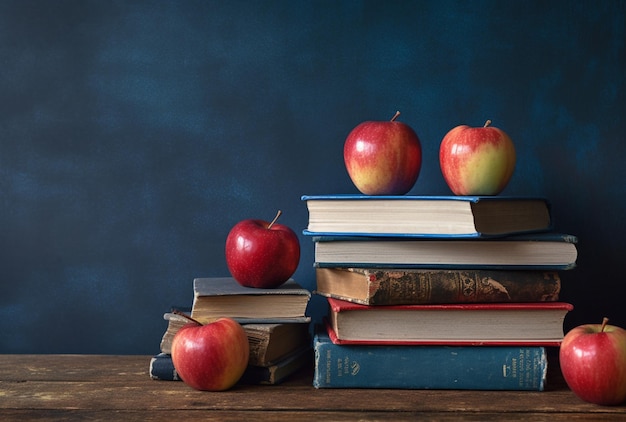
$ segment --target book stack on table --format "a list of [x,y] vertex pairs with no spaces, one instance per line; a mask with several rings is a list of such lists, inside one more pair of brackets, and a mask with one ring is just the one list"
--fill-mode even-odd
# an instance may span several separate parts
[[[309,331],[310,317],[305,315],[311,293],[292,279],[275,289],[264,289],[243,287],[230,277],[217,277],[215,278],[195,278],[193,286],[194,292],[193,305],[188,309],[176,309],[183,312],[188,311],[192,318],[202,323],[207,323],[219,317],[230,317],[241,323],[247,335],[250,348],[249,365],[239,383],[244,384],[278,384],[295,372],[312,361],[311,341]],[[160,343],[160,352],[150,359],[150,377],[155,380],[180,380],[171,358],[171,345],[176,332],[190,321],[175,313],[169,312],[163,316],[169,322]]]
[[314,386],[318,388],[403,388],[424,389],[543,390],[545,386],[548,348],[558,346],[563,338],[563,320],[573,305],[559,301],[562,271],[574,269],[577,256],[576,237],[554,232],[549,203],[545,199],[508,197],[320,195],[303,197],[309,212],[309,223],[304,232],[315,243],[316,294],[327,297],[329,310],[323,325],[316,328],[314,343],[315,359]]

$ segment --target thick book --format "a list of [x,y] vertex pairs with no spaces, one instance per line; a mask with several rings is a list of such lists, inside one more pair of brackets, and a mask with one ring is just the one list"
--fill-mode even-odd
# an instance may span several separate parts
[[243,327],[247,335],[250,349],[249,365],[268,367],[274,365],[280,360],[298,350],[309,348],[311,344],[309,332],[309,324],[305,323],[285,323],[283,324],[244,324]]
[[560,274],[555,271],[517,271],[469,269],[457,270],[435,269],[361,268],[316,268],[316,294],[367,305],[439,304],[450,303],[528,302],[558,301],[561,286]]
[[192,318],[204,323],[219,317],[230,317],[241,323],[269,323],[292,322],[310,322],[310,317],[306,316],[307,306],[312,293],[295,282],[292,278],[277,288],[268,289],[244,287],[231,277],[215,277],[213,278],[195,278],[193,285],[194,297],[192,307]]
[[273,385],[280,384],[290,376],[306,366],[313,364],[313,354],[310,344],[306,348],[302,348],[267,366],[261,366],[249,365],[238,384],[250,384]]
[[507,303],[420,305],[367,306],[327,297],[329,305],[328,321],[338,341],[343,344],[391,344],[470,345],[520,345],[559,346],[564,336],[563,325],[566,314],[574,308],[571,304],[562,302]]
[[500,236],[518,233],[546,231],[552,228],[552,216],[549,202],[544,198],[493,196],[409,196],[325,195],[305,195],[300,198],[305,202],[309,213],[308,225],[303,234],[312,235],[343,234],[377,236],[430,236],[481,237]]
[[317,388],[374,388],[419,389],[496,390],[525,390],[542,391],[545,385],[548,365],[547,355],[545,347],[529,346],[376,346],[342,346],[334,344],[324,330],[316,330],[314,341],[315,362],[313,384]]
[[[269,323],[265,324],[247,323],[241,324],[247,336],[250,349],[249,365],[267,366],[275,362],[293,351],[306,346],[310,346],[309,323]],[[160,344],[161,353],[170,354],[172,341],[179,329],[190,321],[176,314],[166,313],[163,318],[168,320],[168,325]]]
[[568,270],[575,267],[578,254],[576,236],[561,233],[545,232],[546,233],[526,234],[493,239],[419,239],[400,237],[370,237],[316,236],[312,238],[314,242],[314,265],[318,267],[394,267],[398,268],[503,269]]
[[[249,365],[237,384],[262,384],[273,385],[281,383],[288,377],[308,364],[312,364],[312,351],[310,345],[293,352],[270,365],[265,366]],[[149,375],[151,379],[162,381],[182,381],[177,372],[174,366],[171,354],[161,353],[151,357],[149,368]]]

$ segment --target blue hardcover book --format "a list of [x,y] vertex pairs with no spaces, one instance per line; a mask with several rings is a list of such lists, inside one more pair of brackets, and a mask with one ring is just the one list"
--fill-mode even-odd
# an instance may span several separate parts
[[332,342],[327,331],[321,328],[316,331],[314,341],[315,363],[313,383],[314,388],[373,388],[418,389],[499,390],[524,390],[543,391],[547,373],[547,355],[545,347],[505,346],[417,346],[337,345]]
[[576,236],[552,232],[522,234],[500,238],[480,239],[432,239],[400,237],[318,236],[311,237],[315,243],[314,266],[319,267],[394,268],[422,268],[515,270],[568,270],[575,267],[578,253]]
[[547,231],[552,229],[552,221],[550,205],[546,198],[499,196],[409,196],[325,195],[305,195],[300,198],[306,203],[309,213],[308,227],[302,232],[306,235],[396,236],[423,237],[495,237],[521,233]]

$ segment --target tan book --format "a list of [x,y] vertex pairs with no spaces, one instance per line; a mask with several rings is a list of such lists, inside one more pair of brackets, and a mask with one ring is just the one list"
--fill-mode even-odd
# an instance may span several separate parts
[[307,306],[312,292],[305,289],[292,279],[289,280],[277,288],[268,289],[244,287],[231,277],[216,277],[214,278],[195,278],[193,286],[194,296],[191,317],[203,323],[218,317],[229,317],[237,320],[242,323],[266,323],[303,322],[311,320],[306,315]]
[[517,271],[469,269],[459,270],[433,269],[357,268],[315,268],[317,286],[315,293],[323,296],[336,298],[366,305],[390,305],[413,304],[510,302],[541,302],[558,300],[561,287],[561,279],[557,271],[545,271],[521,270]]

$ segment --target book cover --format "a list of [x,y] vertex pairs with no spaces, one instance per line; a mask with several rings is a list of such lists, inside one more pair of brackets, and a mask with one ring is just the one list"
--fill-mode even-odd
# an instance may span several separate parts
[[203,323],[207,322],[214,318],[226,316],[235,319],[240,323],[299,322],[306,322],[311,320],[305,315],[311,292],[305,289],[292,279],[277,288],[269,289],[254,288],[242,286],[231,277],[214,277],[212,278],[195,278],[193,285],[194,297],[192,307],[192,317]]
[[552,271],[567,270],[575,268],[578,255],[576,236],[562,233],[546,232],[491,239],[418,239],[400,237],[316,236],[312,238],[314,242],[314,266],[319,267],[348,267],[365,268],[369,267],[392,268],[437,268],[454,269],[535,270]]
[[378,236],[414,236],[494,237],[519,233],[547,231],[553,228],[550,205],[546,198],[500,196],[414,196],[322,195],[304,195],[300,198],[306,203],[309,214],[308,227],[302,232],[306,235],[339,234]]
[[543,391],[548,367],[545,347],[517,346],[480,347],[462,346],[344,346],[334,344],[324,329],[318,329],[314,338],[315,362],[313,384],[315,388],[377,388],[422,389],[499,390],[526,390]]
[[255,288],[242,286],[233,277],[206,277],[202,278],[195,278],[193,282],[193,291],[195,297],[208,296],[227,296],[240,295],[263,296],[267,295],[272,296],[309,296],[310,292],[302,287],[293,279],[288,280],[277,288]]
[[574,308],[571,304],[562,302],[506,303],[419,305],[367,306],[327,297],[329,305],[328,320],[338,339],[344,343],[427,344],[461,344],[484,345],[524,344],[528,345],[559,346],[564,336],[563,325],[566,314]]
[[[249,365],[237,384],[259,384],[274,385],[283,382],[286,378],[302,368],[306,365],[312,363],[312,351],[310,346],[306,346],[294,351],[288,355],[270,365],[265,366]],[[149,375],[152,380],[165,381],[182,381],[175,369],[171,355],[162,352],[151,357],[149,369]]]
[[512,271],[472,269],[455,270],[437,269],[369,268],[319,268],[315,268],[317,285],[314,293],[325,296],[367,305],[433,304],[454,303],[525,302],[558,301],[562,281],[557,271]]

